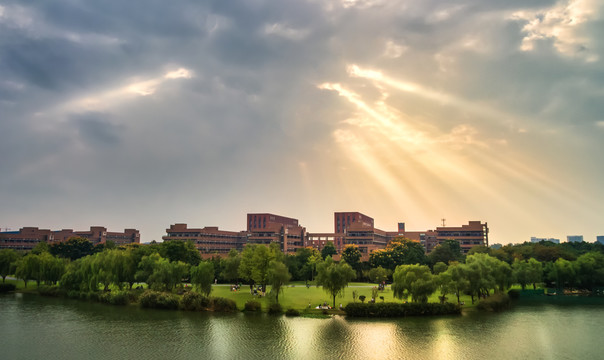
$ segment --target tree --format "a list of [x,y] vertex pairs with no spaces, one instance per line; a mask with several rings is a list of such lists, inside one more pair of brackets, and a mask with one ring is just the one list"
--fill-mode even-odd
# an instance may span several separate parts
[[433,267],[433,271],[434,275],[437,275],[446,271],[448,267],[444,262],[436,262]]
[[446,264],[452,261],[461,261],[463,258],[459,241],[453,240],[445,240],[443,243],[437,246],[432,250],[428,256],[431,264],[433,265],[439,262]]
[[533,258],[526,260],[520,260],[517,257],[512,265],[513,273],[517,283],[520,284],[522,289],[524,290],[527,284],[532,283],[534,288],[536,287],[536,283],[541,281],[543,269],[541,263],[537,260]]
[[374,283],[381,283],[387,281],[389,276],[391,275],[391,271],[380,266],[376,268],[372,268],[369,272],[369,276],[370,280]]
[[[465,291],[469,288],[469,282],[467,278],[466,270],[466,266],[457,262],[452,262],[449,266],[445,272],[449,276],[444,276],[440,281],[441,283],[448,280],[450,283],[443,285],[448,287],[448,289],[456,295],[458,304],[460,304],[460,294]],[[442,273],[438,275],[442,275]]]
[[581,288],[591,290],[595,287],[604,285],[604,254],[595,252],[588,252],[578,257],[574,264],[576,272],[577,281]]
[[207,296],[211,293],[212,289],[212,284],[214,280],[214,266],[211,262],[203,261],[198,264],[198,265],[191,268],[191,283]]
[[474,302],[475,296],[480,297],[480,295],[488,295],[490,289],[495,289],[497,285],[496,281],[493,275],[493,270],[490,265],[491,263],[489,259],[495,259],[490,257],[488,254],[478,252],[467,256],[466,261],[465,273],[469,282],[467,290],[470,294],[473,304]]
[[50,250],[50,248],[47,242],[43,241],[39,241],[31,251],[31,253],[38,255],[42,254],[43,253],[48,253]]
[[195,266],[198,265],[201,260],[201,256],[199,252],[192,241],[171,240],[161,243],[160,248],[160,255],[165,258],[167,258],[170,262],[179,261]]
[[95,248],[93,244],[88,240],[84,238],[80,237],[73,237],[64,242],[54,244],[50,246],[50,253],[56,256],[70,259],[72,261],[95,253]]
[[427,264],[427,258],[423,246],[418,242],[407,239],[403,237],[396,237],[389,242],[385,249],[373,251],[370,255],[370,260],[369,260],[371,267],[376,267],[381,266],[387,269],[394,270],[397,266],[405,264]]
[[241,257],[239,253],[236,249],[231,249],[227,257],[223,261],[223,270],[221,276],[225,281],[232,282],[236,282],[239,277],[239,268],[241,260]]
[[13,249],[2,249],[0,252],[0,275],[2,278],[4,284],[6,277],[10,274],[14,273],[16,267],[16,263],[19,258],[19,254]]
[[426,303],[429,295],[431,295],[436,289],[436,283],[432,274],[428,266],[416,264],[414,265],[398,265],[393,275],[393,282],[392,287],[394,294],[394,296],[400,299],[409,297],[410,295],[413,302],[419,302]]
[[358,274],[361,269],[361,259],[362,255],[357,245],[353,244],[347,244],[341,254],[341,259],[353,268]]
[[26,288],[27,286],[27,282],[32,279],[36,280],[38,287],[41,280],[40,265],[40,259],[38,254],[29,253],[18,261],[15,272],[16,277],[23,280]]
[[332,241],[327,241],[321,251],[321,255],[324,261],[328,256],[332,256],[337,254],[337,251]]
[[284,263],[277,260],[271,260],[269,264],[267,275],[268,284],[271,285],[271,293],[274,293],[276,302],[278,303],[278,298],[279,294],[282,290],[283,286],[287,284],[291,278],[291,275],[288,270]]
[[573,263],[563,258],[559,258],[554,262],[548,263],[547,270],[547,274],[548,278],[551,282],[555,282],[557,290],[562,291],[566,287],[570,287],[574,284],[575,274],[575,269]]
[[343,261],[337,264],[333,260],[331,256],[330,256],[325,259],[325,261],[317,265],[317,284],[323,287],[323,290],[330,294],[333,299],[333,306],[335,309],[335,298],[347,287],[349,282],[356,276],[355,271],[348,264]]

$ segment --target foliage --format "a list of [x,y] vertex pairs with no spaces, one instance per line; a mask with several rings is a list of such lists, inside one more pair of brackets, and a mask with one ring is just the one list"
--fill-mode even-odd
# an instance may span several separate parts
[[504,293],[497,293],[486,298],[482,300],[478,303],[477,308],[481,310],[499,312],[509,308],[511,303],[510,297]]
[[244,311],[249,312],[257,312],[261,311],[262,307],[260,302],[255,300],[249,300],[245,303],[244,307]]
[[231,249],[227,257],[223,261],[223,269],[221,275],[222,279],[228,282],[236,282],[239,277],[239,268],[241,260],[241,257],[239,253],[236,249]]
[[379,266],[394,271],[397,266],[405,264],[427,264],[427,258],[423,246],[418,242],[407,239],[403,237],[396,237],[389,242],[385,249],[373,251],[370,255],[369,264],[374,268]]
[[337,251],[332,241],[327,241],[321,251],[321,256],[323,259],[324,260],[328,257],[332,257],[337,254]]
[[446,271],[448,267],[444,262],[438,262],[433,265],[433,271],[434,275],[437,275]]
[[264,287],[268,281],[268,273],[269,265],[271,261],[283,256],[279,249],[272,245],[269,248],[263,245],[253,244],[247,244],[244,249],[241,255],[241,261],[239,267],[239,276],[243,279],[253,283],[262,285]]
[[358,273],[360,272],[361,268],[361,259],[362,255],[357,245],[353,244],[347,244],[341,254],[341,259],[349,265]]
[[212,284],[214,280],[214,266],[211,262],[203,261],[198,264],[198,265],[191,268],[191,275],[190,280],[192,284],[202,292],[205,296],[209,296],[212,290]]
[[450,303],[441,304],[437,303],[383,303],[348,303],[344,309],[348,317],[372,317],[381,318],[400,317],[415,316],[438,315],[461,314],[461,309],[458,305]]
[[295,309],[290,308],[286,310],[285,315],[289,317],[295,317],[300,316],[300,311],[299,311]]
[[276,302],[269,304],[267,311],[268,314],[275,315],[282,314],[283,312],[283,310],[280,304]]
[[179,298],[175,295],[167,293],[159,292],[150,290],[146,290],[139,298],[139,302],[140,306],[144,308],[165,309],[178,309],[179,305]]
[[166,241],[160,244],[159,252],[162,257],[167,259],[171,262],[177,262],[179,261],[190,265],[197,266],[201,260],[201,257],[199,252],[192,241],[170,240],[171,241]]
[[0,252],[0,275],[2,278],[4,284],[6,278],[9,274],[13,274],[16,268],[16,263],[19,258],[19,254],[13,249],[2,249]]
[[226,298],[220,297],[211,297],[210,300],[211,307],[214,311],[221,312],[233,312],[237,311],[237,306],[234,300]]
[[512,264],[513,274],[515,278],[517,283],[520,284],[522,289],[524,290],[527,284],[532,283],[534,288],[536,287],[536,283],[541,282],[543,274],[543,268],[541,262],[531,257],[528,261],[516,258]]
[[95,247],[92,242],[87,239],[80,237],[72,237],[65,242],[61,242],[54,244],[50,246],[50,253],[56,256],[66,258],[72,260],[72,261],[89,255],[93,255],[96,251]]
[[348,264],[343,261],[337,264],[333,260],[330,256],[325,261],[317,266],[318,275],[317,276],[317,284],[323,287],[323,290],[330,294],[333,299],[333,307],[335,307],[335,297],[341,294],[350,281],[356,276],[355,271]]
[[436,290],[436,284],[428,266],[427,265],[399,265],[394,272],[392,288],[394,292],[394,296],[400,299],[409,297],[410,295],[413,302],[427,302],[428,296]]
[[369,277],[371,281],[371,282],[380,284],[378,283],[386,282],[391,274],[392,276],[392,271],[391,271],[380,266],[376,267],[378,268],[372,268],[369,272]]
[[463,255],[461,251],[461,247],[459,241],[455,240],[446,240],[437,246],[432,250],[428,256],[430,263],[434,265],[439,262],[446,264],[450,262],[463,260]]
[[291,275],[288,270],[286,266],[281,262],[276,260],[272,260],[269,264],[268,274],[267,272],[268,283],[271,287],[271,293],[274,293],[275,299],[278,304],[278,296],[282,291],[283,286],[287,284],[291,278]]
[[363,304],[365,302],[363,301],[367,298],[366,297],[365,295],[361,295],[360,294],[359,299]]
[[180,300],[180,308],[187,311],[200,311],[204,310],[208,308],[210,304],[210,299],[204,295],[194,292],[185,292]]

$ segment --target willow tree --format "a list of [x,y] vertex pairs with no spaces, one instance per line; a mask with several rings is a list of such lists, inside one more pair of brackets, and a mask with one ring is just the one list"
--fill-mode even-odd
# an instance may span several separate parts
[[317,284],[323,287],[323,290],[330,294],[333,299],[333,306],[335,309],[335,298],[342,293],[350,281],[355,278],[356,273],[352,267],[345,262],[335,263],[330,255],[328,256],[325,261],[317,265]]

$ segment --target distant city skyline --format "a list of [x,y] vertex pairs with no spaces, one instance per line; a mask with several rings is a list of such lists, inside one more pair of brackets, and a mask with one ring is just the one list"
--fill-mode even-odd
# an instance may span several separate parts
[[141,2],[134,0],[28,2],[7,0],[0,3],[0,227],[85,228],[94,223],[112,229],[139,228],[142,241],[161,240],[167,226],[176,223],[240,230],[248,213],[270,212],[299,219],[301,225],[319,232],[331,232],[334,212],[356,211],[373,216],[377,228],[393,231],[404,221],[409,231],[436,228],[444,217],[449,224],[463,224],[470,220],[488,222],[491,243],[521,243],[535,236],[561,238],[578,233],[591,242],[604,232],[604,161],[600,160],[604,150],[604,45],[604,4],[594,0],[495,1],[491,0],[409,0],[225,1]]

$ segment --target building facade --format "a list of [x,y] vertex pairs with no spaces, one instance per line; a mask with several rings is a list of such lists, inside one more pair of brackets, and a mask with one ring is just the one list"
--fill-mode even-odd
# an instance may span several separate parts
[[435,247],[441,244],[446,240],[454,240],[459,242],[462,251],[465,255],[473,246],[489,246],[488,237],[489,230],[486,222],[476,221],[469,221],[467,225],[463,225],[458,227],[445,227],[447,226],[438,227],[434,230],[418,231],[406,231],[404,225],[399,225],[399,234],[409,239],[419,241],[426,248],[426,253],[430,253]]
[[213,255],[225,256],[231,249],[235,249],[241,251],[247,242],[247,233],[243,231],[238,232],[221,230],[217,227],[192,228],[188,228],[186,224],[175,224],[170,226],[166,231],[167,235],[162,237],[162,240],[167,241],[177,240],[192,241],[203,257],[209,257]]
[[600,236],[596,236],[596,243],[598,243],[604,245],[604,235]]
[[57,243],[64,242],[74,237],[79,237],[87,239],[95,245],[102,244],[111,241],[118,245],[133,243],[140,243],[140,234],[138,230],[134,229],[125,229],[124,232],[107,232],[106,227],[97,226],[93,226],[87,231],[74,231],[71,229],[65,229],[54,231],[46,229],[40,229],[36,227],[25,227],[17,231],[0,232],[0,248],[10,248],[18,250],[31,250],[40,242],[45,242],[51,245]]

